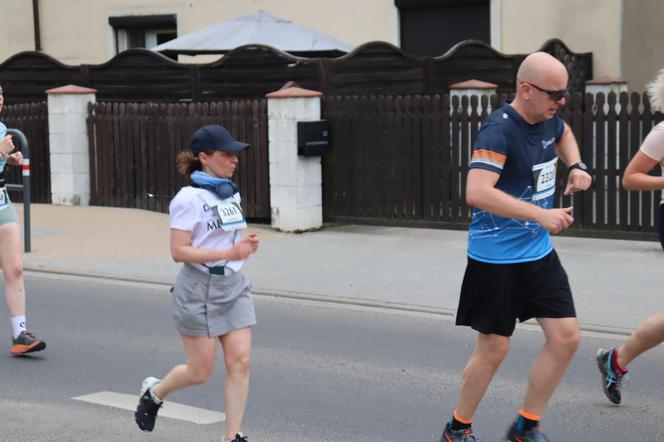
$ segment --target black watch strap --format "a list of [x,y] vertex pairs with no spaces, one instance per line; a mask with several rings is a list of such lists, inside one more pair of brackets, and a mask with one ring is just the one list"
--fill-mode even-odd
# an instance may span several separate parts
[[581,161],[580,161],[573,164],[568,167],[568,172],[570,172],[574,169],[578,169],[583,171],[587,171],[588,169],[587,165]]

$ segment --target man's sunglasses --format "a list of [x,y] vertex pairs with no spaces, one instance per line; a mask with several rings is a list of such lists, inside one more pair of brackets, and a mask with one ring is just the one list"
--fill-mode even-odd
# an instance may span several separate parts
[[542,88],[532,83],[526,82],[521,82],[529,85],[542,92],[547,93],[549,98],[553,101],[556,102],[564,98],[569,98],[569,92],[567,89],[561,90],[557,90],[553,91]]

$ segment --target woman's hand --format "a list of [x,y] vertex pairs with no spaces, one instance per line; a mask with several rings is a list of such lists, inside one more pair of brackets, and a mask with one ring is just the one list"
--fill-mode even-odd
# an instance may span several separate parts
[[22,165],[23,156],[21,151],[18,151],[14,153],[9,155],[7,162],[11,165],[18,166]]
[[4,156],[9,155],[15,148],[12,138],[9,134],[2,139],[0,141],[0,152]]
[[246,239],[250,244],[253,250],[253,252],[256,252],[258,248],[260,240],[257,234],[253,233],[252,233],[248,235],[247,235]]
[[243,260],[248,258],[250,254],[254,253],[257,249],[259,244],[259,237],[255,234],[250,234],[238,242],[231,248],[228,257],[229,260]]
[[238,242],[229,250],[228,255],[228,260],[233,261],[242,260],[247,259],[250,254],[254,252],[252,246],[246,238],[244,238]]

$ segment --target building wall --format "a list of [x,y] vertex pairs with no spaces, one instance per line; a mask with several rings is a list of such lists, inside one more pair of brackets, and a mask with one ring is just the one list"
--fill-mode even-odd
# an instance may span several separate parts
[[19,51],[30,50],[35,50],[34,40],[33,25],[32,6],[31,1],[13,0],[2,0],[0,3],[0,62]]
[[[622,27],[622,8],[623,0],[501,0],[492,0],[492,46],[507,54],[520,53],[528,53],[538,49],[547,39],[560,38],[573,52],[593,52],[593,61],[594,77],[622,77],[621,58],[623,32]],[[644,3],[649,0],[636,0]]]
[[[108,16],[163,14],[177,14],[178,36],[261,9],[271,14],[330,35],[355,46],[374,40],[387,41],[399,45],[397,10],[393,0],[337,0],[333,1],[311,0],[212,0],[39,0],[40,10],[42,48],[44,52],[67,64],[102,63],[114,55],[114,41],[112,28],[108,24]],[[35,49],[32,13],[32,2],[28,0],[1,0],[0,5],[0,63],[17,52]]]
[[624,2],[624,33],[622,57],[623,73],[624,78],[628,83],[628,90],[641,92],[645,90],[645,85],[655,77],[656,72],[664,67],[664,52],[661,42],[661,32],[664,15],[664,3],[660,0],[630,0]]

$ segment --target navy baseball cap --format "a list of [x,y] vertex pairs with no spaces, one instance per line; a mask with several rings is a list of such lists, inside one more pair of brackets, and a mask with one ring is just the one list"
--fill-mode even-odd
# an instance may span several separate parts
[[196,130],[193,135],[189,147],[196,156],[201,152],[215,149],[228,152],[239,152],[249,147],[249,144],[237,141],[230,134],[222,125],[206,125]]

